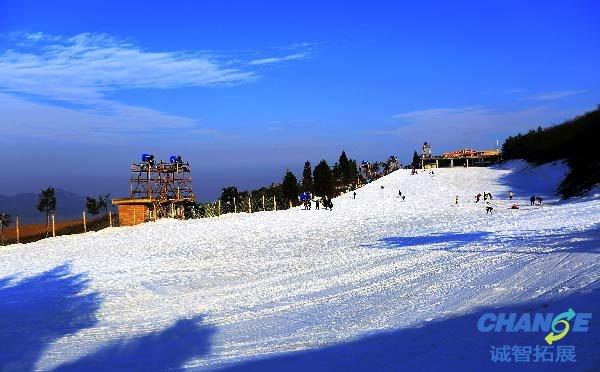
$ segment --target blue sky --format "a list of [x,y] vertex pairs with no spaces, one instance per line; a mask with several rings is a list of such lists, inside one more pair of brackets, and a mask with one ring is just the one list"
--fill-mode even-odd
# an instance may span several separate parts
[[123,196],[128,190],[128,166],[144,152],[152,152],[162,159],[179,152],[193,163],[194,186],[201,200],[216,198],[221,187],[234,184],[244,189],[279,181],[287,167],[299,174],[304,161],[336,160],[342,149],[359,160],[383,160],[393,153],[406,162],[423,141],[431,141],[435,153],[460,147],[490,148],[507,136],[539,125],[547,126],[596,107],[600,102],[600,21],[600,5],[596,1],[546,2],[505,1],[493,2],[336,2],[215,1],[211,2],[93,1],[1,1],[0,6],[0,142],[4,164],[11,164],[11,172],[0,177],[0,195],[27,192],[51,185],[87,195],[108,192]]

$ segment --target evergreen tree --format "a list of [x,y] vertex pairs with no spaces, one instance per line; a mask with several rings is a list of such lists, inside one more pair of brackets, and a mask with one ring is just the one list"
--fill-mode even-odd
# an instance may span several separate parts
[[343,185],[348,185],[352,182],[352,178],[351,169],[352,165],[345,152],[346,151],[342,151],[338,162],[340,170]]
[[302,184],[302,190],[305,191],[312,193],[313,191],[314,186],[312,174],[312,169],[310,161],[306,161],[304,166]]
[[234,200],[237,204],[239,202],[240,198],[238,190],[236,186],[231,186],[222,189],[221,197],[220,198],[224,212],[222,213],[233,212],[234,210]]
[[42,189],[39,195],[39,200],[37,206],[38,211],[46,213],[46,238],[49,234],[49,218],[50,214],[55,212],[56,208],[56,196],[54,188],[48,187],[46,190]]
[[343,185],[344,182],[343,177],[343,173],[339,163],[336,162],[331,169],[332,175],[336,183],[336,184]]
[[98,207],[99,211],[103,210],[105,214],[109,214],[108,213],[110,206],[110,193],[107,194],[99,196],[98,201]]
[[299,193],[298,181],[294,174],[288,169],[283,179],[281,186],[283,195],[287,200],[291,201],[293,205],[297,205],[297,200]]
[[353,184],[357,182],[358,176],[358,170],[357,161],[354,159],[350,161],[350,166],[348,171],[349,183],[349,184]]
[[420,167],[421,158],[419,156],[417,152],[418,151],[414,151],[412,162],[412,166],[416,168]]
[[319,196],[327,196],[331,197],[335,195],[335,180],[333,176],[332,172],[327,162],[323,159],[315,168],[313,173],[314,187],[315,194]]
[[7,227],[12,223],[12,219],[10,215],[5,213],[0,213],[0,245],[4,245],[3,229]]
[[87,197],[86,204],[86,208],[88,213],[92,214],[94,216],[98,215],[100,211],[99,201],[95,198]]

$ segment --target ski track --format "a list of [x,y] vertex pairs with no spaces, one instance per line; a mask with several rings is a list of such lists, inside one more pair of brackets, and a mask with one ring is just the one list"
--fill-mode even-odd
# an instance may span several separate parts
[[[502,177],[520,171],[531,188],[541,179],[556,183],[565,165],[560,163],[535,169],[514,162],[510,168],[439,169],[434,177],[424,172],[412,177],[407,170],[397,171],[358,190],[356,201],[348,193],[334,200],[334,211],[306,211],[296,208],[286,211],[231,215],[208,219],[184,221],[163,220],[133,227],[116,228],[74,236],[63,236],[21,246],[0,248],[0,277],[26,278],[69,262],[73,273],[86,273],[90,280],[88,291],[101,293],[102,301],[95,326],[64,337],[49,346],[36,368],[47,370],[91,352],[119,338],[135,336],[165,328],[178,319],[203,314],[206,323],[217,327],[208,356],[186,362],[186,367],[197,369],[219,366],[267,354],[310,348],[345,341],[374,332],[411,326],[483,306],[556,296],[598,286],[599,255],[580,250],[563,250],[574,242],[585,241],[584,231],[600,223],[599,200],[592,198],[563,202],[547,193],[556,185],[545,185],[545,205],[529,207],[529,195],[516,195],[523,209],[510,211],[507,199],[508,187],[501,182]],[[495,214],[486,216],[484,203],[474,204],[475,193],[492,192]],[[418,245],[394,246],[380,240],[393,237],[411,237],[423,240]],[[474,234],[444,241],[444,234]],[[403,203],[397,196],[400,189],[407,198]],[[454,205],[454,195],[459,195],[459,205]]]

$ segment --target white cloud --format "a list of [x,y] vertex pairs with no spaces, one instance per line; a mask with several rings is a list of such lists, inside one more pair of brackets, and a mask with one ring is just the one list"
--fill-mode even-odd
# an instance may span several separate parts
[[0,55],[0,86],[4,91],[24,93],[77,103],[94,103],[102,99],[105,93],[119,89],[142,88],[170,88],[186,86],[204,86],[241,83],[256,79],[255,73],[230,66],[227,61],[220,61],[207,53],[195,52],[157,52],[147,51],[128,42],[116,39],[107,35],[86,33],[67,38],[36,33],[23,35],[27,47],[7,50]]
[[281,57],[275,57],[259,59],[252,60],[248,62],[248,65],[256,65],[273,64],[288,61],[295,60],[299,60],[308,58],[308,54],[306,53],[298,53],[294,54]]
[[28,100],[11,94],[0,93],[0,127],[5,138],[25,138],[29,137],[84,142],[98,142],[103,143],[138,138],[142,135],[150,133],[157,133],[166,134],[183,132],[195,135],[206,135],[215,134],[214,130],[200,127],[193,119],[164,113],[156,110],[106,101],[102,107],[80,108],[76,109]]
[[529,100],[544,101],[549,101],[556,100],[587,92],[584,90],[564,90],[566,91],[561,91],[547,92],[534,95],[525,98]]
[[222,60],[206,52],[181,52],[147,51],[131,43],[102,34],[83,33],[69,38],[41,33],[12,34],[13,48],[0,52],[0,107],[3,114],[0,120],[3,135],[76,140],[113,140],[119,136],[174,129],[185,129],[191,134],[202,135],[215,133],[214,129],[200,128],[194,119],[164,113],[153,109],[119,103],[107,98],[108,94],[115,91],[134,88],[163,89],[182,87],[238,84],[256,80],[256,73],[236,67],[236,62]]

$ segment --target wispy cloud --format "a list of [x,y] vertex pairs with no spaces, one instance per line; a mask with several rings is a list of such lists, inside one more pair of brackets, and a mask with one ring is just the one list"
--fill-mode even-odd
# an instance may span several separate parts
[[129,42],[117,39],[104,34],[96,34],[86,33],[67,38],[37,33],[22,35],[18,49],[9,49],[0,55],[0,86],[4,91],[23,93],[47,97],[54,99],[80,103],[93,103],[101,100],[106,93],[118,89],[143,88],[170,88],[186,86],[204,86],[243,83],[256,79],[256,73],[231,66],[227,61],[222,61],[206,52],[163,52],[147,51]]
[[194,119],[169,114],[152,109],[107,101],[101,108],[95,106],[88,108],[72,108],[34,101],[10,94],[0,93],[0,126],[3,136],[10,138],[30,137],[48,139],[55,139],[82,142],[111,142],[121,139],[142,138],[145,134],[154,133],[166,134],[173,133],[187,133],[197,135],[213,135],[216,131],[200,126]]
[[566,90],[562,91],[547,92],[534,95],[525,98],[529,100],[543,101],[547,101],[558,100],[567,97],[584,93],[587,92],[584,90]]
[[85,33],[70,37],[65,37],[40,33],[13,34],[8,38],[12,48],[0,53],[0,105],[3,113],[0,122],[4,135],[41,137],[46,138],[67,138],[75,140],[109,139],[134,133],[156,133],[175,128],[188,130],[190,134],[201,135],[215,134],[214,129],[200,127],[194,119],[173,115],[149,108],[123,104],[108,98],[110,93],[121,90],[136,88],[151,89],[167,89],[181,87],[200,87],[246,83],[257,79],[256,73],[240,67],[241,63],[220,58],[206,51],[148,51],[128,41],[101,34]]
[[374,132],[380,135],[391,135],[401,138],[403,143],[415,146],[425,141],[443,144],[448,150],[456,147],[473,146],[492,147],[497,139],[502,140],[508,136],[542,125],[550,125],[570,117],[575,114],[578,110],[562,110],[551,107],[539,106],[513,110],[506,110],[480,106],[468,106],[470,107],[442,108],[433,108],[400,113],[392,116],[399,124],[395,128]]
[[434,108],[414,111],[397,114],[391,117],[395,119],[407,119],[411,121],[427,121],[439,119],[446,119],[449,117],[458,117],[467,115],[470,116],[474,114],[486,112],[486,110],[480,107],[465,107],[463,108]]
[[281,57],[274,57],[258,59],[252,60],[248,62],[248,65],[257,65],[272,64],[295,60],[299,60],[308,58],[308,53],[297,53]]

